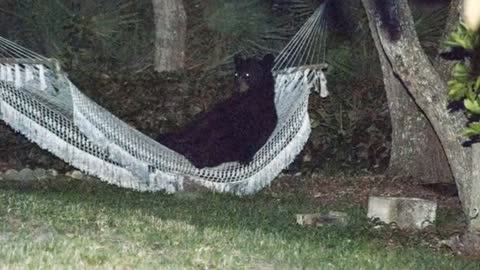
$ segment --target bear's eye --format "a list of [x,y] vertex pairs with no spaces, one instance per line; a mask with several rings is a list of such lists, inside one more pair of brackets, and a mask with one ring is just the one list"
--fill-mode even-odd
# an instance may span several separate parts
[[251,75],[248,73],[246,73],[245,76],[248,77]]

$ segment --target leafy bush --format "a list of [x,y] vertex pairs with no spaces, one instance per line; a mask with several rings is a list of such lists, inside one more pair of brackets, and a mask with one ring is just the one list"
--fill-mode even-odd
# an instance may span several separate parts
[[325,168],[342,170],[353,167],[381,171],[387,167],[390,153],[391,127],[387,102],[381,79],[369,77],[355,80],[344,81],[337,79],[333,79],[329,82],[331,94],[326,100],[312,95],[309,110],[313,129],[309,144],[306,151],[311,157],[311,161],[304,166],[307,171],[313,168]]
[[[479,59],[464,59],[455,65],[453,72],[453,79],[448,82],[449,92],[448,91],[449,98],[453,101],[462,101],[465,109],[472,121],[468,125],[468,126],[463,132],[465,136],[471,137],[480,135],[480,121],[478,121],[478,115],[480,115],[480,75],[473,65],[480,65],[480,64],[476,62]],[[471,30],[463,24],[460,24],[454,32],[449,37],[445,43],[452,51],[462,49],[469,54],[478,58],[480,56],[472,54],[478,54],[480,50],[480,34],[477,33]],[[469,64],[468,60],[472,60]]]

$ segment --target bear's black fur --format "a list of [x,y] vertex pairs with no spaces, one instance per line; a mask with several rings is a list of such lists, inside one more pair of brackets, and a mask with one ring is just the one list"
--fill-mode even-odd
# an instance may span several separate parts
[[277,124],[277,116],[274,101],[274,80],[271,70],[274,59],[273,55],[268,54],[262,59],[250,58],[244,59],[239,56],[235,56],[235,92],[228,100],[214,105],[212,109],[189,124],[181,131],[177,133],[163,134],[157,137],[157,141],[171,149],[183,155],[197,168],[212,167],[228,162],[238,161],[243,164],[248,164],[256,153],[266,142]]

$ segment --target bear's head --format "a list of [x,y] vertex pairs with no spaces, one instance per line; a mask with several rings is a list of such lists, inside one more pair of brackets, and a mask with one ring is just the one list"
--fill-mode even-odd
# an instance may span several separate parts
[[240,93],[245,92],[250,89],[269,89],[273,81],[273,76],[271,70],[273,66],[274,62],[274,56],[271,54],[267,54],[261,60],[253,57],[244,59],[240,55],[235,55],[234,59],[235,67],[235,91]]

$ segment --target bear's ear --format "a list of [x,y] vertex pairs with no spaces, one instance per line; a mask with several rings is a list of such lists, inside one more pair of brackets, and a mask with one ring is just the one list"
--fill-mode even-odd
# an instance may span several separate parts
[[275,58],[272,54],[268,54],[263,57],[262,63],[265,68],[270,70],[273,67]]
[[244,60],[241,56],[240,54],[235,54],[234,57],[234,64],[236,68],[240,67],[243,64]]

